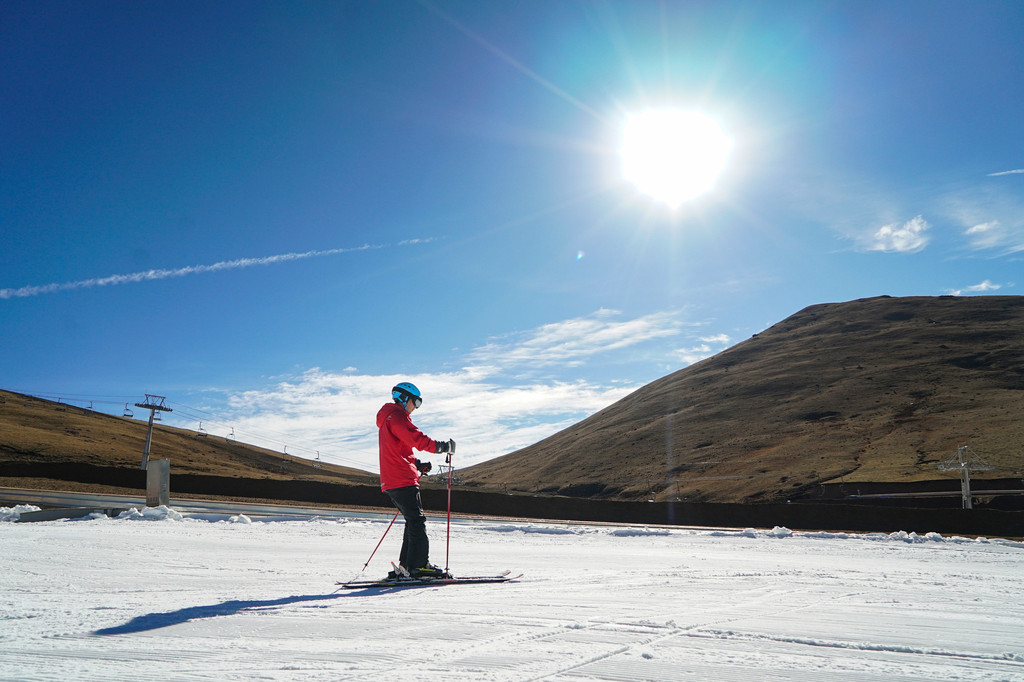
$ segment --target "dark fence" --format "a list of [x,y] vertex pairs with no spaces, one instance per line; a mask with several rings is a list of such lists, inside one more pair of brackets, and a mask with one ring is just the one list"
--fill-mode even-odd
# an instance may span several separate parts
[[[934,509],[913,507],[867,506],[836,503],[751,504],[605,501],[580,498],[502,494],[457,488],[452,491],[452,512],[529,519],[683,525],[740,528],[771,528],[779,525],[794,530],[870,532],[933,532],[974,536],[1024,537],[1024,512],[986,509]],[[240,478],[190,474],[171,474],[171,494],[213,495],[361,507],[390,507],[389,498],[374,485],[347,485],[319,481]],[[145,490],[145,471],[125,467],[106,467],[83,464],[45,464],[1,463],[0,477],[29,477],[82,482]],[[447,511],[447,490],[426,485],[421,492],[425,509],[434,512]]]

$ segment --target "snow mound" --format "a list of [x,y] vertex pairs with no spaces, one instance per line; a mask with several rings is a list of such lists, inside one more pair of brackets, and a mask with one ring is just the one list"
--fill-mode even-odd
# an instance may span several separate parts
[[155,507],[145,507],[141,510],[133,507],[119,514],[117,520],[164,520],[181,521],[184,517],[176,511],[165,505]]
[[21,514],[29,512],[40,511],[39,507],[33,505],[21,504],[14,507],[0,507],[0,522],[18,522]]
[[664,528],[653,528],[640,527],[636,528],[623,528],[611,530],[609,534],[616,537],[635,537],[658,536],[667,536],[672,534],[672,530]]

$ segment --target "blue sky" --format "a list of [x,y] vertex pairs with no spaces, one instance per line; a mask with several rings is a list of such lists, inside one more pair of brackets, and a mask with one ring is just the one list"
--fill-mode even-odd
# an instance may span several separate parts
[[[5,2],[0,11],[0,231],[0,386],[117,413],[147,393],[166,396],[172,423],[376,471],[374,414],[400,379],[418,383],[426,399],[415,420],[430,436],[459,442],[457,465],[469,465],[535,442],[654,380],[739,342],[808,305],[880,295],[1017,294],[1024,243],[1024,4],[1013,2],[726,2],[582,1],[224,2]],[[731,144],[711,190],[674,207],[660,202],[623,177],[622,145],[626,121],[647,110],[697,112],[715,123]]]

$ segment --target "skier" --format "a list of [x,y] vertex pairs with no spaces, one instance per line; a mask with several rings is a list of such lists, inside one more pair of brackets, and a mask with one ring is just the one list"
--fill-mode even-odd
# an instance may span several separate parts
[[[445,570],[432,565],[428,561],[429,543],[426,531],[426,518],[423,511],[418,482],[421,475],[430,471],[432,467],[431,462],[422,462],[413,456],[413,449],[439,454],[455,452],[455,440],[435,441],[423,434],[412,422],[409,415],[423,403],[419,389],[410,382],[401,382],[392,389],[393,402],[384,404],[377,414],[376,421],[379,431],[379,455],[381,487],[402,514],[405,521],[404,537],[400,554],[399,569],[414,577],[448,577]],[[399,577],[392,571],[388,578]]]

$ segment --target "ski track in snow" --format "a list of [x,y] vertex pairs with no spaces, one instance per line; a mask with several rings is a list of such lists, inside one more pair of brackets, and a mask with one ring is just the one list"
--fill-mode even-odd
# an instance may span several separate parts
[[[947,538],[934,534],[795,533],[783,528],[734,531],[538,523],[452,522],[451,567],[456,574],[492,574],[508,568],[526,573],[517,583],[334,591],[334,580],[354,579],[388,524],[378,519],[254,521],[243,516],[186,515],[158,507],[106,518],[24,524],[0,523],[0,680],[434,680],[852,680],[1024,680],[1024,544],[1005,540]],[[402,528],[395,526],[362,577],[378,577],[398,553]],[[431,520],[432,561],[445,562],[445,523]],[[0,509],[0,520],[12,520],[28,508]]]

